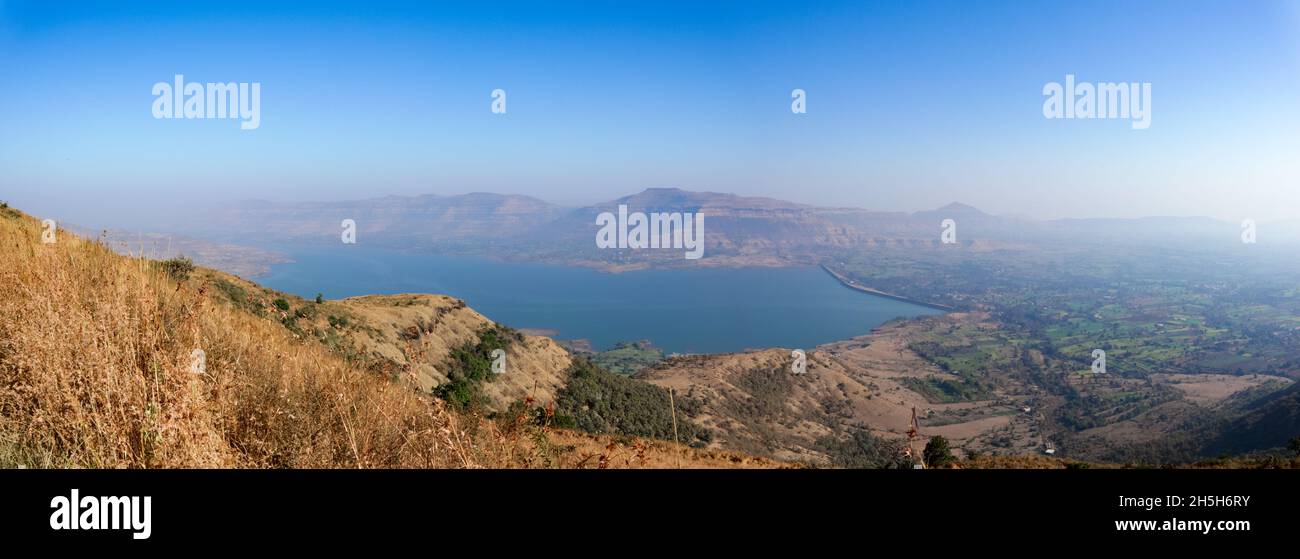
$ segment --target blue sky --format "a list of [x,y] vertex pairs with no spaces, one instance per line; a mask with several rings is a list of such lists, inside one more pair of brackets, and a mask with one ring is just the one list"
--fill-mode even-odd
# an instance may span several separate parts
[[[277,3],[271,2],[63,3],[0,1],[0,197],[28,211],[94,225],[136,224],[166,205],[236,199],[346,199],[392,194],[494,192],[527,194],[562,203],[590,203],[661,185],[778,197],[807,203],[915,211],[959,200],[992,212],[1043,217],[1207,215],[1231,219],[1300,218],[1300,1],[1046,2],[547,2]],[[151,85],[179,73],[194,81],[261,83],[261,128],[243,132],[234,121],[153,119]],[[1152,82],[1152,126],[1134,131],[1126,121],[1043,119],[1042,86],[1069,73],[1084,81]],[[808,114],[790,113],[790,90],[808,91]],[[491,114],[491,90],[507,91],[507,115]]]

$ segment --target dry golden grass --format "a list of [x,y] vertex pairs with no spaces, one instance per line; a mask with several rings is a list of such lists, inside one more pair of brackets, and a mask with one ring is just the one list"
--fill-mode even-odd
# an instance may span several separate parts
[[[12,212],[0,219],[0,368],[0,460],[37,467],[151,468],[162,467],[474,467],[495,464],[493,453],[466,437],[454,418],[429,400],[356,369],[316,344],[298,342],[278,324],[208,300],[204,293],[169,277],[152,261],[118,256],[102,244],[60,232],[56,244],[40,244],[40,223]],[[205,352],[203,373],[190,368],[194,349]]]
[[[156,261],[118,255],[102,243],[59,232],[56,244],[42,244],[40,222],[8,208],[0,208],[0,466],[119,468],[478,468],[779,467],[783,464],[729,453],[703,453],[678,445],[550,430],[521,421],[491,420],[454,413],[438,402],[344,357],[310,337],[297,336],[270,316],[259,316],[206,292],[210,282],[171,278]],[[205,353],[201,372],[192,366],[195,349]]]
[[[314,342],[298,341],[281,325],[209,299],[201,289],[168,276],[154,261],[119,256],[100,243],[59,232],[56,244],[42,244],[40,223],[9,209],[0,216],[0,445],[0,466],[57,467],[505,467],[529,465],[490,424],[461,428],[466,421],[416,393],[353,366]],[[192,370],[192,353],[199,348],[206,354],[202,373]]]

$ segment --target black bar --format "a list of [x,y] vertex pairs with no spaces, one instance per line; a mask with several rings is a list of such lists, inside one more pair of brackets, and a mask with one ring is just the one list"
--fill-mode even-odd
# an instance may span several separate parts
[[[61,546],[93,545],[99,548],[192,549],[192,543],[274,541],[296,549],[376,542],[395,544],[411,537],[419,546],[458,541],[522,546],[532,538],[619,536],[646,539],[669,538],[677,544],[734,545],[735,549],[802,542],[810,546],[887,546],[896,541],[925,550],[967,553],[1008,548],[1046,554],[1051,547],[1117,549],[1132,545],[1155,545],[1199,550],[1283,541],[1296,530],[1298,489],[1293,472],[1265,470],[1039,470],[531,471],[198,471],[59,471],[11,470],[0,472],[5,497],[0,522],[6,541]],[[136,541],[129,530],[53,530],[51,500],[74,489],[84,496],[151,496],[150,538]],[[1116,520],[1249,521],[1248,531],[1117,531]],[[1120,497],[1162,498],[1159,507],[1120,506]],[[1197,496],[1231,498],[1230,506],[1190,506]],[[1168,507],[1170,495],[1182,498],[1182,506]]]

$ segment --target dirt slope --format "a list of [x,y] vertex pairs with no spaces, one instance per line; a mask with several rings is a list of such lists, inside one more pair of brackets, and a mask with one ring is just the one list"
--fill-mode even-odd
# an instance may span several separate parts
[[844,440],[853,429],[865,428],[882,437],[905,438],[913,406],[923,421],[922,436],[943,435],[957,448],[998,431],[1008,430],[1020,421],[1015,405],[1004,399],[946,404],[930,402],[903,384],[904,379],[949,376],[907,349],[908,323],[891,323],[869,335],[821,346],[807,352],[807,370],[802,376],[792,373],[790,349],[771,349],[738,353],[673,358],[638,375],[640,379],[675,390],[699,402],[701,411],[691,418],[718,433],[713,446],[794,461],[825,464],[829,459],[819,441],[826,437]]
[[[476,342],[479,332],[495,324],[459,300],[448,296],[425,294],[372,295],[317,302],[270,290],[249,281],[217,271],[203,270],[195,279],[211,286],[211,291],[254,312],[282,321],[301,337],[316,339],[332,350],[426,392],[448,380],[444,369],[453,348]],[[492,410],[502,411],[511,403],[529,396],[540,402],[553,401],[556,392],[565,385],[571,359],[567,351],[550,339],[542,336],[523,335],[522,343],[513,344],[507,349],[506,372],[483,386]],[[283,300],[288,309],[276,307],[276,299]]]

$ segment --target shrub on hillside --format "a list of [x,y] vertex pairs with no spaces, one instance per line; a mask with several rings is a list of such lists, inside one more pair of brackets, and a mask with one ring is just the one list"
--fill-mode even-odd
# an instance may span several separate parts
[[952,464],[957,460],[951,452],[949,444],[945,437],[935,435],[932,437],[926,445],[923,454],[926,465],[931,468],[941,468],[946,467]]
[[522,335],[510,328],[498,325],[494,325],[479,332],[478,340],[452,349],[446,367],[448,381],[434,388],[434,395],[446,401],[456,410],[481,410],[488,402],[481,389],[481,384],[490,380],[493,374],[491,370],[492,352],[498,349],[505,350],[514,342],[522,340]]
[[195,266],[192,260],[182,255],[162,262],[161,267],[169,276],[178,281],[183,281],[188,279],[190,275],[194,270]]

